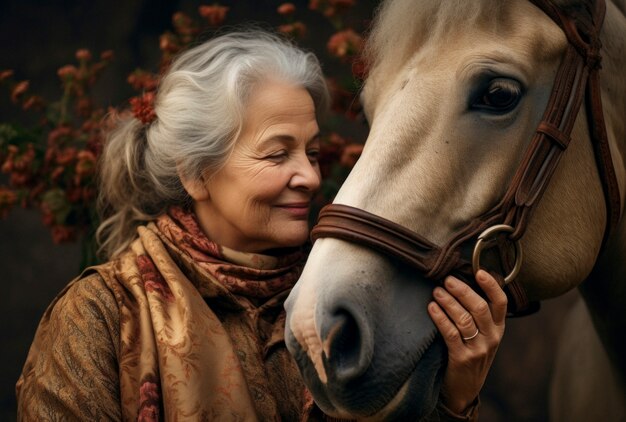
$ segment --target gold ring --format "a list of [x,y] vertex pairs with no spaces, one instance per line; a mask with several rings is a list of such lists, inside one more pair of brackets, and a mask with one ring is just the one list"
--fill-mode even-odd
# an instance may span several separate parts
[[[474,248],[472,260],[473,271],[475,275],[480,268],[480,256],[486,245],[486,240],[498,232],[506,232],[510,233],[514,232],[514,228],[508,225],[500,224],[502,225],[495,225],[488,228],[480,234]],[[510,283],[518,274],[521,268],[523,256],[522,248],[518,239],[513,242],[516,254],[514,267],[508,275],[504,279],[504,285]]]
[[477,337],[479,333],[479,329],[477,328],[475,333],[472,335],[468,337],[462,337],[463,341],[468,341]]

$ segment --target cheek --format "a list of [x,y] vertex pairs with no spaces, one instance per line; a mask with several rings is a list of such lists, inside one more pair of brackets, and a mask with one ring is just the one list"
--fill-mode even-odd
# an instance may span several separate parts
[[246,216],[246,218],[251,225],[257,226],[257,229],[261,229],[272,221],[273,205],[276,204],[280,196],[281,190],[266,184],[260,185],[251,184],[247,189],[247,193],[245,196],[245,200],[240,202],[242,211]]
[[266,171],[259,174],[259,176],[251,180],[249,190],[251,198],[257,203],[272,204],[277,202],[288,187],[289,177],[285,172],[277,171]]

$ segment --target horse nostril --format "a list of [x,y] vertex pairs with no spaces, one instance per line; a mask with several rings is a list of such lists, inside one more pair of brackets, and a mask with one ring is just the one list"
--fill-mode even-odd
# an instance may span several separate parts
[[324,349],[329,367],[329,375],[340,382],[347,382],[358,377],[369,367],[373,352],[373,348],[369,331],[363,329],[353,314],[346,310],[338,310],[332,319],[332,323],[324,341]]

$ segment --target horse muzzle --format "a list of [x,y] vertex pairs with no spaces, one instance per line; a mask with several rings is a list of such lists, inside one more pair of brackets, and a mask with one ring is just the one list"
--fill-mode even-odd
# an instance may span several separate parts
[[392,263],[366,249],[333,239],[316,243],[316,256],[321,257],[327,253],[333,256],[344,256],[345,248],[352,249],[351,261],[322,266],[309,262],[296,286],[286,302],[287,318],[285,337],[287,346],[297,362],[306,384],[318,405],[326,414],[341,418],[364,420],[396,420],[400,417],[418,418],[431,412],[436,403],[446,357],[445,347],[427,312],[427,306],[432,294],[432,285],[417,278],[408,266]]

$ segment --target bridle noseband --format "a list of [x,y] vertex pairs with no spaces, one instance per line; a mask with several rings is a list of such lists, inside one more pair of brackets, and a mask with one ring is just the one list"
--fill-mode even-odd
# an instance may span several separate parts
[[[604,243],[620,218],[620,196],[608,142],[602,108],[599,78],[601,46],[599,36],[606,10],[604,0],[588,0],[581,6],[560,9],[550,0],[530,0],[562,28],[568,40],[568,46],[558,70],[547,107],[521,162],[504,196],[497,205],[456,232],[444,246],[438,246],[409,229],[363,210],[340,204],[331,204],[321,210],[317,224],[312,231],[311,238],[333,237],[362,245],[400,260],[423,273],[425,278],[438,282],[451,273],[471,283],[480,265],[481,252],[485,248],[497,247],[507,275],[502,278],[509,300],[509,313],[517,315],[528,313],[538,308],[538,304],[529,302],[522,287],[513,280],[521,267],[522,253],[519,241],[525,232],[531,215],[547,186],[563,153],[570,143],[572,129],[584,98],[586,102],[587,118],[593,147],[606,201],[607,221],[604,237]],[[511,241],[515,244],[515,254],[511,265],[510,248],[506,247]],[[470,260],[462,251],[469,247],[475,252]],[[508,233],[506,237],[497,234]]]

